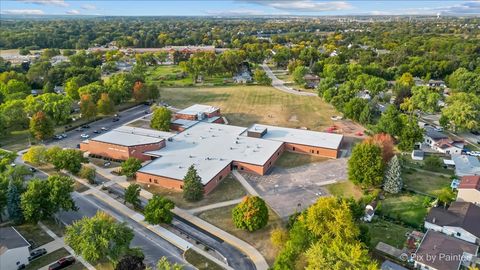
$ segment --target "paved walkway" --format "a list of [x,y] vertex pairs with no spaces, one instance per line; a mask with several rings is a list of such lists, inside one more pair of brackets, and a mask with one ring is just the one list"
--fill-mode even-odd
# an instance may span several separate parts
[[223,207],[237,204],[241,202],[242,200],[242,198],[238,199],[232,200],[207,205],[200,207],[187,210],[189,213],[194,214],[210,210]]
[[[49,253],[53,251],[57,250],[61,248],[64,248],[80,262],[88,269],[91,270],[95,270],[95,269],[91,264],[84,260],[81,256],[75,255],[75,252],[70,247],[65,244],[64,239],[59,237],[48,228],[43,223],[39,222],[39,226],[50,236],[55,240],[53,241],[48,243],[38,248],[45,248],[47,251]],[[50,262],[50,263],[39,269],[42,270],[47,270],[49,266],[49,265],[54,262]]]
[[234,170],[232,170],[232,172],[233,176],[237,179],[250,195],[256,196],[260,196],[259,194],[248,182],[238,171]]
[[282,91],[286,93],[303,96],[319,96],[315,93],[302,91],[298,91],[290,87],[285,86],[285,82],[277,78],[273,73],[266,63],[264,63],[260,65],[266,73],[269,78],[272,79],[272,86],[278,90]]

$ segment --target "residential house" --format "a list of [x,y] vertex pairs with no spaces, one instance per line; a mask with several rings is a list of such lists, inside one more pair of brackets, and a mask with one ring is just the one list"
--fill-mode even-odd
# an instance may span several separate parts
[[308,88],[313,89],[317,87],[320,81],[320,77],[314,74],[306,74],[304,77],[305,83],[305,87]]
[[371,98],[372,98],[370,93],[369,90],[362,90],[357,93],[357,97],[362,98],[360,99],[371,100]]
[[477,157],[468,155],[452,155],[452,159],[455,165],[455,173],[458,177],[469,176],[473,176],[480,175],[480,162]]
[[[457,200],[459,202],[468,202],[480,206],[480,176],[463,176],[461,179],[460,183],[457,188],[458,189]],[[480,219],[479,222],[479,228],[480,226]]]
[[244,62],[240,65],[239,72],[233,77],[233,81],[238,84],[244,84],[252,82],[253,80],[252,74],[249,63],[248,62]]
[[392,262],[392,261],[387,260],[383,262],[380,269],[383,270],[406,270],[408,269],[402,266]]
[[449,208],[439,207],[435,207],[430,210],[425,220],[424,228],[436,231],[461,239],[470,243],[480,243],[480,207],[468,202],[452,202]]
[[445,82],[442,80],[432,80],[432,79],[428,81],[428,86],[431,87],[438,87],[445,88],[446,86]]
[[424,85],[424,81],[420,78],[419,77],[415,77],[413,78],[415,86],[422,86]]
[[478,251],[478,246],[450,236],[432,230],[428,230],[418,248],[412,258],[414,262],[414,266],[418,269],[427,270],[453,270],[460,269],[461,266],[466,267],[470,266]]
[[12,270],[18,269],[20,265],[28,265],[28,258],[30,255],[29,249],[30,245],[28,241],[13,227],[0,227],[0,269],[14,269]]
[[436,130],[430,126],[426,126],[425,129],[424,141],[424,145],[426,145],[436,152],[452,155],[454,154],[457,155],[462,153],[464,146],[464,141],[451,140],[448,136],[441,132]]
[[63,86],[54,86],[54,92],[58,94],[65,94],[65,91]]

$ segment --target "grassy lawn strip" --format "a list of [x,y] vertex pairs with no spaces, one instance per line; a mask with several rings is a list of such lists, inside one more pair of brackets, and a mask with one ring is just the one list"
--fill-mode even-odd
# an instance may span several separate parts
[[111,262],[107,259],[103,259],[96,263],[98,264],[94,265],[94,268],[98,270],[114,270],[114,268]]
[[247,194],[242,185],[230,174],[209,194],[202,199],[201,201],[197,202],[188,202],[183,199],[183,192],[165,188],[153,185],[147,186],[149,185],[142,185],[145,189],[155,194],[161,195],[166,197],[173,201],[175,205],[181,208],[189,209],[211,204],[241,198]]
[[[184,87],[193,86],[194,84],[192,77],[188,74],[186,77],[182,77],[183,70],[177,65],[161,65],[163,66],[150,67],[145,73],[147,82],[157,83],[161,86]],[[231,79],[231,75],[227,74],[216,74],[211,77],[204,77],[203,84],[224,85],[224,79]]]
[[63,237],[65,232],[65,226],[61,223],[57,223],[52,217],[51,219],[45,220],[42,221],[43,224],[51,230],[59,237]]
[[185,253],[184,256],[187,261],[198,269],[201,270],[219,270],[224,269],[209,259],[203,256],[192,249],[188,249]]
[[53,238],[48,235],[45,231],[41,229],[39,225],[35,224],[21,224],[23,225],[14,226],[14,227],[25,239],[29,241],[33,241],[35,243],[36,247],[39,247],[54,240]]
[[409,225],[418,227],[422,225],[428,210],[423,204],[426,197],[421,195],[411,194],[394,195],[388,195],[385,200],[381,201],[381,207],[380,211],[386,216],[397,220]]
[[60,259],[61,258],[68,256],[70,256],[70,254],[65,248],[61,248],[59,249],[54,251],[46,254],[33,261],[28,265],[27,264],[26,270],[30,270],[29,269],[33,270],[38,269],[53,263]]
[[206,211],[200,214],[199,217],[210,223],[247,242],[257,249],[265,258],[270,265],[272,265],[276,256],[276,249],[272,244],[270,240],[270,234],[273,229],[283,226],[281,219],[269,208],[269,221],[266,227],[254,232],[250,232],[238,229],[234,226],[231,215],[231,211],[236,206],[232,206],[224,207]]
[[433,174],[422,171],[418,171],[414,169],[408,168],[403,168],[402,177],[404,181],[404,187],[410,189],[435,196],[436,196],[441,189],[445,187],[449,187],[451,182],[450,178],[445,176]]
[[275,166],[281,167],[284,168],[291,168],[300,166],[316,162],[320,162],[324,161],[329,160],[328,158],[303,154],[294,153],[290,152],[284,152],[278,160],[276,161]]
[[370,243],[370,248],[374,249],[379,242],[383,242],[402,250],[406,238],[405,234],[413,230],[378,218],[376,218],[370,223],[363,223],[368,226],[371,238]]
[[361,198],[363,196],[363,192],[362,189],[356,186],[350,181],[342,181],[344,182],[340,182],[333,184],[327,185],[325,186],[330,193],[335,196],[338,196],[347,198],[352,197],[357,200]]
[[192,105],[196,103],[202,104],[213,105],[221,108],[222,113],[232,125],[249,126],[255,123],[260,123],[294,128],[303,127],[307,127],[313,130],[322,131],[334,123],[329,117],[340,114],[333,107],[320,99],[315,97],[299,96],[284,93],[267,86],[245,86],[238,85],[229,87],[191,88],[162,88],[161,93],[162,100],[175,107],[182,108]]

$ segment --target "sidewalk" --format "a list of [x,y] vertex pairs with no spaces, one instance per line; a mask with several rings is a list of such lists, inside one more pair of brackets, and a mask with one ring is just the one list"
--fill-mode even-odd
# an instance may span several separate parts
[[256,196],[260,197],[260,195],[258,193],[248,182],[238,171],[234,170],[232,170],[232,172],[233,176],[237,179],[250,195]]
[[187,210],[189,213],[194,214],[214,209],[223,207],[237,204],[241,202],[242,200],[242,198],[238,199],[236,199],[207,205],[200,207],[192,209]]
[[300,91],[295,90],[292,88],[285,86],[285,82],[277,78],[270,68],[266,63],[264,63],[260,65],[266,73],[269,78],[272,79],[272,86],[278,90],[287,93],[302,96],[318,96],[316,93]]

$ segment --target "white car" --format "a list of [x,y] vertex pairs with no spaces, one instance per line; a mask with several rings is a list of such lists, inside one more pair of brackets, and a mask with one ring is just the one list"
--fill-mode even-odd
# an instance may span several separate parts
[[86,139],[90,137],[88,134],[81,134],[81,136],[80,134],[81,138],[85,138]]

